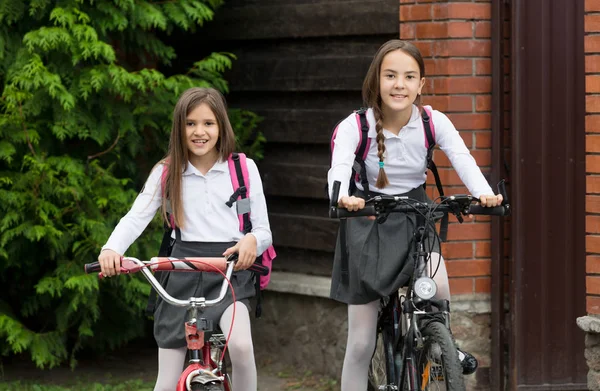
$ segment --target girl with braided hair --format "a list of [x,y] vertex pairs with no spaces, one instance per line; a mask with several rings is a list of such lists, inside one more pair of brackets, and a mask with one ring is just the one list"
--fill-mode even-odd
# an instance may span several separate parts
[[[362,92],[369,128],[367,136],[371,139],[365,161],[368,190],[357,180],[354,194],[348,194],[355,154],[362,135],[354,113],[339,124],[333,142],[332,164],[328,174],[330,197],[334,181],[341,181],[338,206],[352,211],[364,208],[367,190],[371,197],[378,194],[401,195],[424,201],[430,201],[425,193],[427,144],[422,115],[424,108],[420,105],[421,92],[425,82],[425,66],[419,50],[412,44],[399,40],[391,40],[382,45],[375,55],[364,81]],[[336,247],[330,296],[334,299],[348,304],[348,337],[341,381],[342,391],[363,391],[367,388],[368,368],[376,343],[376,328],[380,298],[394,293],[408,282],[412,274],[411,242],[415,226],[415,216],[399,213],[390,214],[384,224],[378,224],[373,218],[359,217],[346,220],[346,249],[342,248],[339,236]],[[502,203],[502,197],[494,194],[456,129],[445,114],[427,107],[434,125],[436,142],[448,157],[459,176],[472,195],[479,198],[482,206],[493,207]],[[440,256],[439,241],[430,245],[432,265],[440,264],[434,279],[439,287],[436,299],[451,299],[445,262]],[[471,354],[458,350],[465,374],[474,373],[478,363]],[[345,250],[347,258],[348,278],[342,278],[341,272],[342,254]]]

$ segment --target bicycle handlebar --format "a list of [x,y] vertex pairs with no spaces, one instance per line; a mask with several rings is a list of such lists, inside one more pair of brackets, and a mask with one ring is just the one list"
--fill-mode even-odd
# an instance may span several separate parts
[[[141,272],[148,281],[162,298],[171,305],[182,307],[188,307],[194,305],[202,307],[208,307],[213,306],[221,302],[224,298],[226,294],[228,282],[231,278],[233,272],[233,268],[237,259],[237,253],[227,258],[221,257],[208,257],[204,258],[196,257],[179,258],[165,257],[154,257],[149,261],[145,262],[133,257],[121,257],[121,273],[127,274]],[[215,299],[207,300],[203,297],[197,298],[193,297],[187,300],[177,299],[168,294],[163,287],[154,276],[151,270],[156,271],[201,272],[215,272],[215,269],[225,273],[226,278],[224,278],[219,296]],[[265,275],[269,272],[268,268],[259,263],[254,263],[248,270],[254,271],[260,275]],[[84,264],[84,269],[86,274],[92,273],[101,271],[99,262]],[[102,273],[99,273],[99,277],[102,278]]]
[[[333,185],[333,189],[329,213],[329,218],[343,218],[365,216],[378,216],[384,213],[424,213],[431,211],[446,213],[452,213],[456,215],[481,215],[506,216],[510,214],[511,210],[508,203],[503,203],[503,205],[494,207],[485,207],[478,204],[471,204],[479,199],[469,195],[457,195],[444,197],[440,203],[431,204],[424,202],[417,202],[409,200],[408,197],[385,195],[376,196],[369,200],[364,208],[356,211],[349,211],[344,208],[338,208],[336,200],[339,196],[340,181],[335,181]],[[507,200],[502,181],[499,185],[505,201]]]

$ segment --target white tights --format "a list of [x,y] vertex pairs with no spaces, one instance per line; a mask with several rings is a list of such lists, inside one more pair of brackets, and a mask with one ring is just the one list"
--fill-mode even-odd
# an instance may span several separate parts
[[[361,305],[348,305],[348,337],[342,373],[341,384],[341,391],[363,391],[367,389],[368,375],[368,369],[375,348],[376,340],[376,335],[377,319],[379,304],[379,300]],[[450,300],[450,293],[448,280],[448,276],[444,261],[439,253],[432,253],[430,263],[428,263],[427,274],[429,275],[430,269],[429,265],[432,265],[434,272],[439,260],[439,267],[434,278],[438,288],[435,298]]]
[[[232,391],[257,391],[257,374],[254,356],[249,313],[247,308],[244,304],[236,302],[236,317],[228,348],[232,368],[231,372],[233,387]],[[187,351],[187,346],[176,349],[165,349],[159,348],[158,359],[158,374],[154,391],[171,391],[175,390],[179,377],[183,369]],[[219,324],[225,336],[229,334],[233,313],[233,304],[226,309],[221,318]]]

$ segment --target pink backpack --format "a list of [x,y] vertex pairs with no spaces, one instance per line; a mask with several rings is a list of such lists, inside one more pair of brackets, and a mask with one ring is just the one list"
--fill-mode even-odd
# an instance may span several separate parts
[[[233,152],[227,159],[234,192],[226,204],[231,208],[235,202],[239,221],[239,231],[246,234],[252,231],[252,226],[250,218],[250,183],[246,158],[246,154]],[[263,290],[268,286],[271,276],[272,262],[276,256],[275,247],[271,246],[263,252],[261,259],[261,263],[269,269],[269,274],[265,276],[261,276],[257,280],[257,294],[260,303],[260,290]],[[165,193],[168,170],[164,169],[161,176],[161,189],[163,196]],[[169,221],[171,230],[176,228],[174,219],[172,214],[168,214]],[[257,317],[260,316],[260,312],[259,305],[257,305]],[[165,238],[167,234],[170,241],[171,232],[165,232]]]

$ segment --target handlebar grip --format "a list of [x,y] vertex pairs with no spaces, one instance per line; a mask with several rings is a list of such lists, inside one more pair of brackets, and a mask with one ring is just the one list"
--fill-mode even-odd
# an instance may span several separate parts
[[484,207],[480,205],[474,205],[469,205],[468,212],[469,214],[478,215],[483,215],[504,216],[508,216],[510,213],[510,209],[508,205],[503,206],[491,207]]
[[86,274],[94,273],[96,272],[100,272],[101,270],[100,263],[98,262],[91,262],[93,263],[88,263],[84,265],[84,269]]
[[261,264],[262,263],[255,262],[255,263],[251,265],[248,269],[249,270],[256,273],[261,276],[265,276],[269,274],[269,268]]
[[345,218],[349,217],[370,216],[376,216],[375,207],[372,205],[366,205],[363,209],[356,211],[349,211],[344,208],[339,208],[331,207],[329,211],[329,218]]
[[330,203],[330,207],[337,207],[338,200],[341,183],[340,181],[334,181],[332,189],[332,193]]

